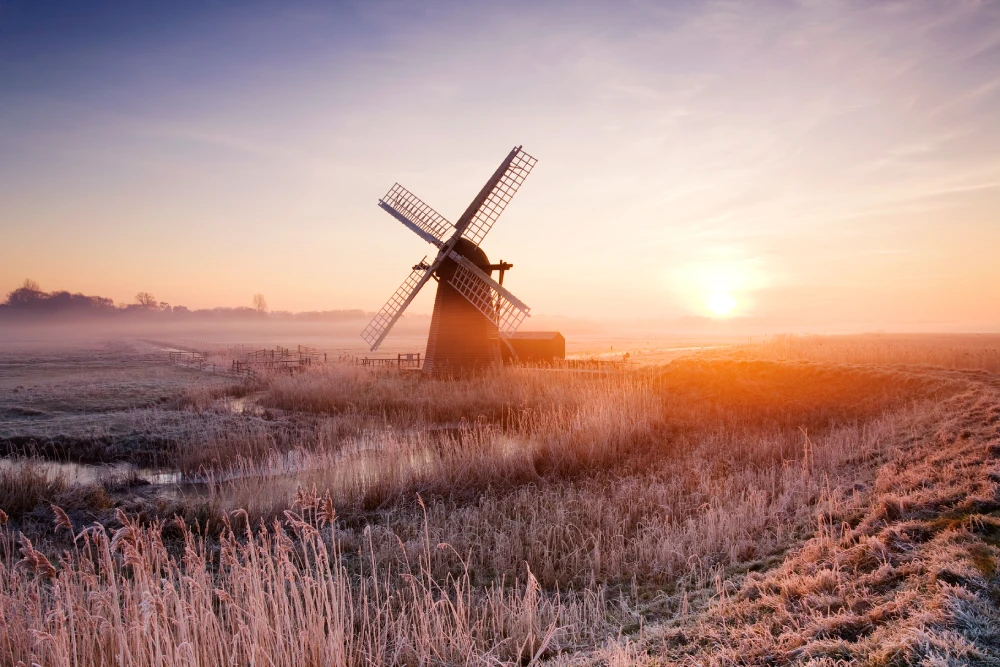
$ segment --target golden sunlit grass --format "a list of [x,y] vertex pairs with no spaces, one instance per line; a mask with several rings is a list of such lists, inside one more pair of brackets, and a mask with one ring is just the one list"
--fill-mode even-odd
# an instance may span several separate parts
[[665,627],[650,636],[641,651],[620,643],[611,650],[618,658],[632,657],[628,664],[773,664],[877,664],[994,665],[1000,656],[1000,614],[995,603],[1000,590],[997,574],[1000,551],[1000,493],[996,456],[1000,448],[1000,385],[995,378],[947,401],[941,410],[926,415],[934,433],[924,441],[913,441],[904,455],[883,465],[875,479],[871,505],[851,523],[838,525],[836,515],[822,520],[813,538],[771,572],[750,574],[743,581],[720,588],[719,601],[691,628]]
[[[891,335],[866,334],[837,336],[806,336],[780,335],[741,349],[734,354],[748,358],[787,361],[805,360],[821,362],[887,365],[925,365],[962,369],[979,369],[994,372],[1000,371],[1000,335],[992,334],[945,335],[935,334],[897,334]],[[734,352],[726,352],[726,356],[732,356]]]
[[[939,370],[755,359],[744,349],[633,371],[581,374],[515,369],[451,383],[341,366],[290,378],[276,376],[254,399],[261,410],[297,417],[294,422],[247,416],[243,430],[209,429],[174,452],[185,466],[212,470],[222,481],[207,496],[171,502],[130,502],[93,524],[94,515],[59,487],[69,515],[48,508],[56,493],[39,483],[17,500],[26,542],[10,524],[0,543],[0,643],[25,664],[525,664],[530,662],[634,664],[664,655],[693,664],[758,664],[777,654],[785,663],[825,655],[835,634],[843,656],[877,657],[877,638],[887,637],[901,665],[944,641],[953,593],[911,588],[911,571],[895,560],[894,526],[917,515],[931,522],[966,497],[980,503],[961,516],[985,512],[995,490],[979,468],[1000,411],[986,375]],[[937,474],[907,472],[915,461],[936,450],[941,458]],[[970,543],[962,553],[983,568],[995,554]],[[194,398],[205,416],[216,397]],[[857,561],[837,561],[836,548],[856,554]],[[993,584],[957,572],[984,591]],[[990,364],[989,351],[979,351],[975,363]],[[926,642],[911,633],[924,626]]]

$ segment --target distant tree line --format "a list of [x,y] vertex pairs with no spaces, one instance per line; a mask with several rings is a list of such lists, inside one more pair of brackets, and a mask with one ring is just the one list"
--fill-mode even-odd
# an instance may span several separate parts
[[263,294],[255,294],[252,299],[253,307],[221,307],[206,309],[190,309],[184,306],[172,306],[168,303],[159,301],[149,292],[138,292],[133,303],[117,304],[110,298],[63,291],[44,292],[38,283],[27,278],[21,286],[8,293],[5,301],[0,304],[0,319],[7,320],[57,316],[116,317],[122,316],[171,319],[194,318],[202,319],[209,318],[271,319],[319,321],[340,321],[364,318],[369,315],[360,309],[346,310],[317,311],[294,313],[284,311],[269,312]]

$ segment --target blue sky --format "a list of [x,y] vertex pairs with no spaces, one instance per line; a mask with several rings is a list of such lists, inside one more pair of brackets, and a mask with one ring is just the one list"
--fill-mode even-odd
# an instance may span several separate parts
[[[863,327],[988,327],[1000,325],[1000,218],[1000,4],[995,2],[577,3],[203,3],[0,2],[0,229],[7,241],[0,283],[10,289],[29,275],[48,289],[65,288],[127,300],[139,289],[187,306],[244,305],[258,291],[279,309],[378,308],[429,248],[374,205],[396,180],[454,220],[512,145],[523,144],[539,165],[483,246],[491,257],[516,264],[505,283],[539,313],[625,320],[717,315],[707,305],[723,293],[737,305],[729,315],[821,327],[844,322]],[[414,309],[429,312],[430,293]]]

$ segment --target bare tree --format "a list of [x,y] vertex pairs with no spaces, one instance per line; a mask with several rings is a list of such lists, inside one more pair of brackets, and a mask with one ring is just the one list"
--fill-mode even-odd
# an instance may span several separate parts
[[256,311],[260,314],[265,314],[268,309],[267,303],[263,294],[258,293],[253,296],[253,306]]
[[137,304],[144,308],[153,310],[158,308],[158,303],[155,297],[151,294],[147,292],[140,292],[135,296]]
[[42,292],[37,282],[30,279],[25,279],[22,286],[8,293],[6,303],[15,306],[23,306],[38,302],[48,296]]

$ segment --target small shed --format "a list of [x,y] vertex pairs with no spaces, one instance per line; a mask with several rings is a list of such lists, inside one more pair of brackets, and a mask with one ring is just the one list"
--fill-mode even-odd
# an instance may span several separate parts
[[565,358],[565,339],[560,332],[517,332],[508,336],[504,336],[505,344],[501,343],[501,352],[504,365],[516,362],[534,364],[552,364]]

